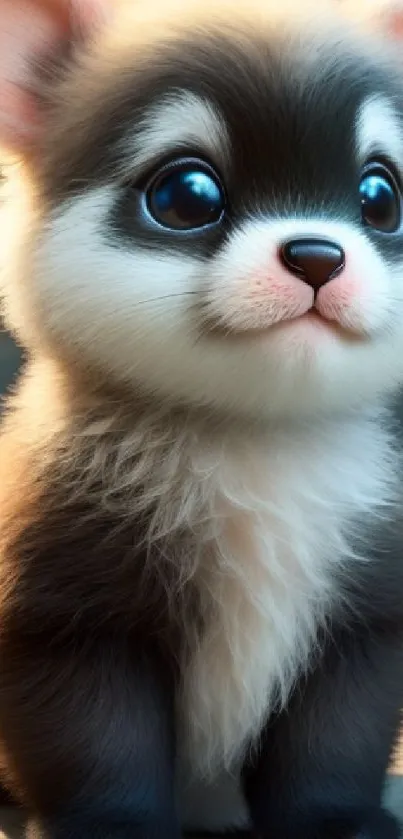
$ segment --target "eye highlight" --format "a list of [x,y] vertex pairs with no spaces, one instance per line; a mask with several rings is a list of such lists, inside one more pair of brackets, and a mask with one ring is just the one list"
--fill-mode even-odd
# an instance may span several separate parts
[[179,159],[160,170],[150,183],[145,194],[146,205],[149,215],[160,225],[173,231],[191,231],[218,224],[222,220],[225,209],[225,197],[224,190],[217,175],[209,165],[201,160],[195,159]]
[[401,223],[401,193],[394,177],[383,163],[371,162],[365,168],[361,179],[360,188],[361,212],[364,223],[379,232],[392,234],[397,231]]

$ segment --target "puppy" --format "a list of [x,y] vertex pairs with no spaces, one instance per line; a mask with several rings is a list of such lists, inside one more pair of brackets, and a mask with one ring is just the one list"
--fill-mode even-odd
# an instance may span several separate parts
[[27,369],[9,403],[0,441],[0,768],[9,790],[30,810],[29,839],[178,839],[182,826],[215,830],[250,827],[263,839],[398,839],[399,826],[381,807],[382,786],[399,727],[403,690],[403,637],[402,486],[399,430],[392,404],[403,382],[403,89],[398,55],[368,19],[365,33],[346,4],[277,4],[274,0],[119,2],[109,11],[100,0],[80,0],[66,5],[0,0],[0,140],[19,159],[2,225],[3,285],[6,321],[28,353]]

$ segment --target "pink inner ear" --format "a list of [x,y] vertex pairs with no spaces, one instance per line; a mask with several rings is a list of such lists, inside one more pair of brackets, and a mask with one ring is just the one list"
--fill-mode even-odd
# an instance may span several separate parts
[[30,96],[21,89],[18,85],[11,82],[2,82],[0,89],[0,141],[5,148],[14,151],[20,151],[32,145],[38,137],[40,132],[40,123],[35,105]]
[[56,0],[0,0],[0,143],[13,152],[19,152],[34,144],[40,129],[39,115],[36,110],[34,101],[27,91],[30,80],[29,76],[32,60],[54,46],[68,32],[68,19],[61,3]]
[[389,14],[387,24],[388,31],[390,32],[391,36],[397,40],[403,40],[403,9],[396,9]]
[[87,33],[102,19],[105,7],[111,4],[111,0],[0,0],[0,145],[14,153],[23,153],[34,148],[42,129],[40,115],[36,109],[34,100],[28,92],[30,80],[29,76],[33,59],[53,49],[63,38],[74,36],[74,32]]
[[112,10],[114,0],[70,0],[70,5],[71,15],[74,23],[80,27],[82,31],[89,32],[92,30],[106,19],[106,14]]

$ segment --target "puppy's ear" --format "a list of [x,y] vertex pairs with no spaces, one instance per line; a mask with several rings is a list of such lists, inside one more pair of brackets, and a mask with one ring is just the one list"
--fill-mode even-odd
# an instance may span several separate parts
[[93,30],[102,23],[107,13],[106,4],[112,4],[115,0],[0,0],[0,148],[14,156],[31,156],[39,145],[42,132],[46,129],[44,114],[34,93],[33,75],[36,64],[55,52],[61,46],[78,38],[89,37]]
[[386,35],[396,42],[403,41],[403,3],[401,0],[397,0],[397,2],[392,2],[388,1],[384,13],[380,9],[379,18],[379,24]]
[[342,0],[342,5],[350,18],[370,29],[373,33],[385,38],[391,42],[398,43],[403,40],[403,0]]

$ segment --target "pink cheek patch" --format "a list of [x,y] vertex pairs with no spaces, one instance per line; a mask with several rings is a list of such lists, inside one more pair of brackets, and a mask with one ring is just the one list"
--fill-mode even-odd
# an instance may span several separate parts
[[252,276],[237,279],[232,285],[231,291],[226,287],[226,297],[220,295],[220,300],[215,299],[215,304],[219,303],[221,319],[233,328],[238,329],[263,329],[280,322],[292,319],[305,314],[313,306],[313,291],[309,286],[278,268],[272,275],[260,272],[254,272]]
[[320,314],[326,319],[337,323],[343,327],[353,329],[359,330],[362,325],[362,319],[360,315],[362,307],[360,300],[362,299],[364,290],[362,284],[352,272],[348,270],[328,283],[319,290],[315,303],[315,307]]

